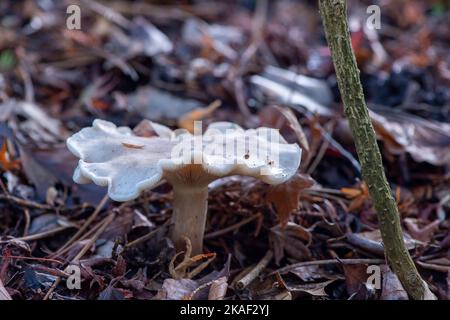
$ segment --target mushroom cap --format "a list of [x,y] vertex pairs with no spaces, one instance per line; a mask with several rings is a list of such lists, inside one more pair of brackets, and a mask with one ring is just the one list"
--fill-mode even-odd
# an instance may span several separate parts
[[189,188],[204,187],[212,181],[218,178],[231,175],[239,175],[252,176],[270,184],[280,184],[295,174],[300,164],[301,150],[297,144],[288,144],[276,129],[262,128],[245,130],[233,123],[227,122],[211,123],[203,135],[193,135],[183,130],[173,131],[167,127],[152,122],[153,131],[159,136],[149,137],[138,137],[127,127],[118,127],[113,123],[97,119],[91,127],[84,128],[67,139],[67,145],[70,151],[80,159],[73,178],[76,183],[94,183],[101,186],[108,186],[109,197],[116,201],[126,201],[136,198],[144,190],[154,187],[162,178],[166,178],[174,188]]

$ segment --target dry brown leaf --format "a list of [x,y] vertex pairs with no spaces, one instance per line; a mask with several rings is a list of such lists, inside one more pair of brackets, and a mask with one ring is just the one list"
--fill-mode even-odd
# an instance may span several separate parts
[[154,129],[151,121],[146,119],[144,119],[135,127],[133,129],[134,134],[141,137],[153,137],[158,136],[158,135]]
[[214,100],[210,105],[205,108],[196,108],[193,110],[183,115],[178,121],[178,125],[179,127],[187,130],[191,133],[195,132],[194,131],[194,121],[200,120],[212,114],[216,109],[220,107],[222,101],[218,100]]
[[[349,234],[346,237],[348,242],[356,246],[376,254],[384,255],[384,248],[383,244],[380,230],[376,230]],[[417,241],[413,239],[409,235],[405,233],[403,237],[406,247],[409,251],[410,250],[416,247]]]
[[424,161],[436,165],[445,165],[450,163],[450,124],[435,122],[408,114],[382,109],[376,111],[378,112],[371,111],[370,114],[375,130],[379,139],[383,140],[386,147],[392,154],[401,154],[407,152],[411,155],[414,160],[420,162]]
[[284,256],[285,252],[295,259],[300,261],[308,259],[311,257],[311,253],[308,247],[312,239],[312,235],[309,230],[299,225],[289,221],[284,229],[280,224],[271,228],[270,240],[272,244],[274,253],[275,262],[278,264]]
[[0,150],[0,164],[2,168],[6,171],[7,171],[20,168],[20,161],[18,160],[14,160],[10,159],[10,157],[8,153],[8,145],[7,140],[5,140],[2,145],[1,149]]
[[208,295],[208,300],[223,300],[225,296],[228,287],[228,283],[227,282],[228,278],[226,277],[222,277],[213,281],[211,284]]
[[429,243],[433,237],[434,233],[439,230],[440,220],[436,220],[434,221],[422,228],[419,227],[419,223],[417,219],[407,218],[404,221],[405,225],[409,232],[409,233],[413,238],[426,243]]
[[279,217],[280,223],[283,227],[287,225],[289,218],[292,213],[298,209],[299,202],[302,191],[314,185],[315,181],[308,175],[300,174],[298,173],[289,180],[283,184],[271,187],[268,191],[266,200],[273,204]]
[[286,289],[292,292],[292,291],[297,292],[304,292],[309,294],[313,296],[325,296],[329,295],[325,292],[325,288],[330,284],[335,281],[337,280],[335,279],[331,279],[333,280],[328,280],[324,282],[308,284],[296,285],[287,285],[286,283]]
[[[198,254],[198,255],[191,257],[192,249],[191,243],[189,239],[185,237],[186,245],[186,251],[177,253],[170,262],[169,267],[169,271],[173,279],[181,279],[183,278],[190,279],[197,275],[203,270],[215,259],[216,255],[215,253]],[[183,252],[184,254],[183,260],[175,267],[175,261]],[[192,267],[196,264],[203,259],[207,259],[192,270],[193,271],[188,272],[188,269]]]
[[365,284],[369,275],[368,276],[367,269],[367,265],[347,265],[343,264],[342,266],[344,271],[347,293],[354,299],[367,299],[367,292]]
[[350,212],[354,212],[359,210],[365,203],[370,197],[368,188],[365,182],[360,182],[356,187],[352,188],[341,188],[341,190],[347,198],[351,199],[351,201],[348,207],[348,211]]
[[4,286],[0,278],[0,300],[12,300],[12,299],[8,292]]
[[398,278],[390,269],[386,264],[382,268],[383,281],[382,284],[382,291],[380,299],[383,300],[408,300],[408,296]]
[[188,296],[198,287],[198,283],[196,281],[189,279],[173,279],[169,278],[164,280],[162,287],[158,292],[156,298],[166,300],[181,300]]
[[304,151],[306,153],[305,156],[309,153],[310,149],[309,144],[306,138],[306,136],[301,126],[292,110],[288,108],[284,107],[284,108],[277,106],[275,106],[276,109],[280,111],[287,120],[288,120],[290,128],[294,131],[296,135],[303,152]]

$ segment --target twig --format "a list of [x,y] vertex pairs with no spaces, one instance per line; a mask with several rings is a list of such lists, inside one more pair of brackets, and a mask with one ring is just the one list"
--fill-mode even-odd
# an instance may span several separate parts
[[106,203],[108,199],[108,195],[106,194],[100,202],[92,214],[85,222],[79,230],[52,256],[54,257],[58,256],[61,254],[66,251],[66,249],[80,237],[83,233],[92,223],[95,219]]
[[[97,239],[110,223],[111,223],[115,216],[115,215],[114,211],[102,222],[101,226],[88,242],[79,252],[72,260],[70,264],[75,264],[79,262],[79,261],[84,255],[90,249]],[[44,297],[43,300],[48,300],[49,298],[61,281],[61,277],[57,277],[52,285],[49,290]],[[67,268],[68,267],[66,267],[63,272],[66,272]]]
[[302,267],[318,265],[341,264],[347,265],[364,264],[383,264],[387,262],[382,259],[329,259],[327,260],[321,260],[301,262],[280,268],[270,273],[269,276],[278,273],[282,274],[290,271],[297,268]]
[[90,239],[88,242],[81,250],[72,260],[72,263],[77,263],[92,246],[100,235],[101,235],[108,225],[111,223],[115,216],[115,212],[112,212],[104,221],[100,228],[97,231]]
[[7,194],[0,194],[0,200],[7,200],[15,203],[21,206],[29,207],[44,210],[54,210],[54,208],[48,205],[41,204],[36,202],[23,199]]
[[327,41],[331,51],[332,58],[335,68],[337,80],[344,106],[344,110],[350,126],[355,143],[358,156],[361,165],[363,178],[367,185],[377,213],[386,256],[391,268],[398,277],[404,288],[413,299],[421,300],[432,295],[419,273],[404,243],[398,209],[384,171],[381,154],[377,142],[376,136],[365,100],[355,56],[352,48],[347,19],[347,6],[345,0],[320,0],[319,5]]
[[135,246],[139,244],[147,241],[153,237],[160,229],[160,228],[164,228],[166,226],[170,223],[170,219],[163,224],[159,227],[157,229],[153,230],[145,235],[130,242],[125,245],[125,248],[129,248]]
[[325,154],[327,150],[329,145],[329,141],[328,140],[324,140],[315,157],[314,160],[306,171],[307,174],[312,174],[322,159]]
[[430,263],[420,262],[422,261],[417,261],[417,264],[422,267],[427,269],[434,270],[439,272],[448,273],[450,270],[450,266],[440,265]]
[[252,221],[261,216],[261,214],[257,213],[235,224],[220,230],[206,234],[203,239],[209,239],[214,238],[235,230]]
[[30,214],[28,208],[26,208],[24,209],[25,223],[23,235],[24,237],[28,235],[29,228],[31,219],[30,216]]
[[51,257],[57,257],[62,255],[71,250],[74,245],[76,245],[77,242],[84,240],[88,238],[97,231],[100,226],[101,228],[101,226],[103,222],[101,221],[98,223],[88,231],[84,234],[75,242],[70,245],[63,250],[62,251],[58,251],[58,254],[54,253]]
[[248,286],[261,272],[268,264],[272,258],[273,257],[273,253],[270,249],[265,255],[248,274],[243,277],[243,278],[236,282],[236,288],[240,290],[241,290]]
[[[46,258],[31,257],[19,256],[7,256],[8,259],[26,260],[32,260],[46,262],[50,262],[54,263],[63,264],[63,262],[58,260]],[[2,258],[5,256],[1,256],[0,254],[0,258]]]
[[[54,229],[43,232],[40,233],[27,236],[18,238],[14,238],[14,239],[22,241],[32,241],[44,238],[48,236],[50,236],[54,234],[69,228],[74,227],[72,226],[62,226]],[[0,241],[0,243],[5,243],[9,241],[7,240],[2,240],[4,241]]]

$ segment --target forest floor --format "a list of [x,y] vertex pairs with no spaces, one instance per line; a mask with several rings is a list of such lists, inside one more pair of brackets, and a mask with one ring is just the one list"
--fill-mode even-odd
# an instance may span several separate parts
[[[81,7],[81,30],[67,29],[67,1],[26,0],[0,2],[0,299],[227,299],[236,300],[259,299],[407,299],[406,293],[386,263],[375,211],[361,175],[353,141],[342,107],[329,50],[327,46],[316,1],[194,1],[160,5],[147,1],[108,1],[108,7],[97,1],[68,1]],[[383,157],[386,174],[399,208],[406,244],[421,275],[438,299],[450,299],[450,23],[449,1],[349,1],[351,36],[367,101]],[[78,160],[66,149],[66,139],[98,118],[133,128],[146,119],[174,128],[191,129],[193,120],[202,120],[205,126],[214,121],[232,121],[245,128],[265,127],[277,128],[289,143],[298,143],[304,152],[298,174],[288,182],[275,188],[252,178],[236,176],[222,178],[209,185],[209,205],[203,255],[178,257],[169,236],[173,189],[165,182],[134,200],[122,203],[110,201],[104,188],[90,184],[76,185],[71,178]],[[380,30],[366,27],[368,5],[382,2]],[[80,266],[81,289],[70,288],[70,266]],[[370,276],[380,270],[379,286]],[[250,272],[252,281],[239,281]]]

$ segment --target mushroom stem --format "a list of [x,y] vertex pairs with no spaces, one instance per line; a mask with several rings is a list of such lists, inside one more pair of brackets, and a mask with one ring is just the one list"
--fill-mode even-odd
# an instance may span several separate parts
[[178,252],[185,248],[185,243],[184,236],[190,239],[192,247],[192,254],[194,255],[202,253],[203,247],[203,240],[206,222],[207,210],[208,186],[198,188],[174,188],[173,193],[173,213],[172,220],[174,224],[172,231],[172,239]]

